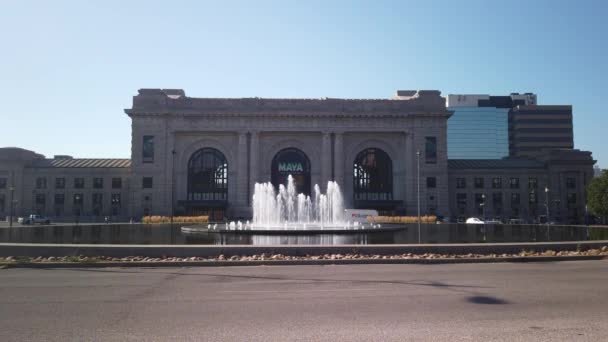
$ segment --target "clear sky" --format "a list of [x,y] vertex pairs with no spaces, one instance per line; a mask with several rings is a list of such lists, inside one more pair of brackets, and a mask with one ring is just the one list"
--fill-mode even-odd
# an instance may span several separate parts
[[444,95],[454,93],[484,93],[506,95],[512,92],[537,92],[540,104],[571,104],[574,108],[575,148],[593,151],[600,167],[608,167],[606,97],[608,93],[608,1],[419,1],[175,1],[5,1],[0,5],[0,77],[1,121],[0,146],[18,146],[47,155],[68,154],[77,157],[130,157],[130,121],[124,112],[139,88],[183,88],[190,97],[309,97],[388,98],[398,89],[439,89]]

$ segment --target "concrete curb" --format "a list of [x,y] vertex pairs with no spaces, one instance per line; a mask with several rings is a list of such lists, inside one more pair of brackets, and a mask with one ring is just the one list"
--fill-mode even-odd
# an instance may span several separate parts
[[575,261],[596,260],[608,260],[608,256],[597,255],[593,256],[537,256],[515,257],[458,258],[417,259],[413,258],[403,259],[339,259],[333,260],[329,259],[311,260],[266,260],[244,261],[211,261],[149,262],[134,261],[132,262],[101,262],[0,262],[0,267],[7,268],[38,268],[42,269],[61,268],[84,268],[131,267],[149,267],[153,268],[164,267],[215,267],[238,266],[285,266],[308,265],[360,265],[383,264],[451,264],[490,263],[543,262]]
[[464,255],[469,254],[519,254],[522,250],[531,251],[565,251],[597,249],[608,245],[608,240],[596,241],[545,242],[535,243],[489,243],[443,244],[399,245],[272,245],[266,246],[244,245],[122,245],[78,244],[42,244],[0,243],[0,257],[15,256],[33,257],[86,256],[93,257],[97,256],[118,257],[140,256],[157,258],[166,257],[202,257],[209,258],[216,257],[222,254],[226,256],[243,255],[279,254],[293,256],[321,255],[326,254],[354,254],[377,255],[424,254]]

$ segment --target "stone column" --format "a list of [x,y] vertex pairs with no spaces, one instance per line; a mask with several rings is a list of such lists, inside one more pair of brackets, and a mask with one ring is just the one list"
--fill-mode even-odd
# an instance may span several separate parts
[[338,183],[340,187],[344,187],[344,163],[343,140],[343,132],[336,132],[334,138],[335,139],[334,144],[334,180]]
[[251,205],[250,201],[251,201],[253,195],[255,183],[261,181],[259,178],[259,131],[251,131],[250,154],[250,183],[249,188],[251,189],[249,193],[248,204]]
[[330,132],[322,132],[322,144],[321,159],[320,157],[321,163],[321,185],[320,183],[321,189],[325,189],[327,183],[331,178],[332,171],[331,144],[331,137]]
[[238,169],[236,170],[237,178],[237,192],[236,197],[237,201],[237,205],[242,206],[247,206],[247,174],[248,176],[247,167],[247,136],[246,132],[239,132],[238,140],[237,159],[237,164]]

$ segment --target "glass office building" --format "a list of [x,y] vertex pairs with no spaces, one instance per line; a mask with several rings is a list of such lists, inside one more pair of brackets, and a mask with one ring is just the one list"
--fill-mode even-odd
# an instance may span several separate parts
[[449,119],[447,124],[448,144],[448,159],[500,159],[509,155],[509,125],[508,118],[509,108],[481,107],[465,106],[461,107],[448,107],[448,110],[455,112]]

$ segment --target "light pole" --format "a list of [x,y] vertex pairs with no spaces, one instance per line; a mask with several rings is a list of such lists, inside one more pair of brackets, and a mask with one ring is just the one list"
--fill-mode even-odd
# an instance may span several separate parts
[[486,194],[482,194],[482,201],[481,205],[482,209],[482,218],[485,224],[485,195]]
[[13,185],[11,185],[9,189],[10,191],[10,207],[9,224],[9,228],[12,228],[14,212],[14,190],[15,190]]
[[171,178],[171,204],[170,208],[171,212],[170,214],[170,218],[171,230],[173,227],[174,205],[174,169],[175,165],[174,161],[176,153],[174,149],[171,151],[172,155],[172,159]]
[[421,241],[421,226],[420,205],[420,157],[421,153],[419,150],[416,152],[417,158],[417,206],[418,228],[418,242],[420,245]]
[[548,197],[549,191],[549,189],[546,185],[545,189],[546,199],[546,204],[545,202],[546,208],[546,220],[547,228],[549,225],[549,201]]
[[549,200],[548,198],[549,190],[548,186],[545,187],[546,199],[546,213],[547,217],[546,221],[547,227],[547,240],[550,240],[550,235],[549,216]]

